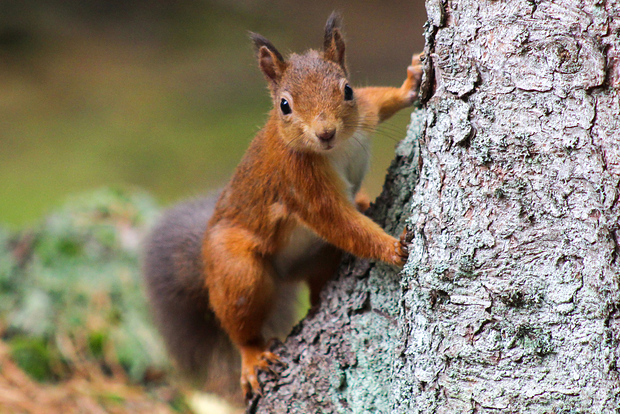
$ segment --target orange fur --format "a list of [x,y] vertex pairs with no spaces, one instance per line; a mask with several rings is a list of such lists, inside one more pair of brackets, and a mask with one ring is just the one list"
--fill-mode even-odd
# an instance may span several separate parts
[[[417,65],[415,71],[409,70],[407,79],[400,88],[363,88],[353,90],[354,99],[348,100],[343,97],[347,87],[344,63],[344,42],[339,30],[339,22],[330,18],[326,32],[325,53],[311,51],[303,55],[294,55],[286,62],[267,40],[258,35],[253,35],[258,53],[259,65],[269,83],[274,105],[266,125],[254,139],[229,183],[222,192],[206,231],[203,246],[204,275],[211,307],[227,333],[239,349],[242,357],[242,384],[246,392],[260,392],[255,371],[267,367],[266,361],[274,361],[278,357],[266,352],[261,329],[271,310],[277,285],[283,277],[307,280],[310,287],[312,304],[318,303],[320,290],[337,268],[342,251],[400,266],[408,254],[402,242],[391,236],[358,210],[357,206],[368,207],[362,195],[356,206],[352,192],[360,186],[358,182],[352,183],[336,170],[329,156],[359,132],[374,129],[377,124],[413,102],[421,73]],[[277,268],[274,261],[290,247],[295,229],[302,229],[299,238],[302,254],[291,253],[295,258],[289,267]],[[289,106],[291,114],[282,109],[284,99]],[[346,162],[357,168],[355,161],[344,158]],[[308,243],[309,253],[302,253],[306,245],[301,243]]]
[[370,198],[364,189],[360,189],[360,191],[356,194],[355,201],[358,210],[363,213],[367,211],[369,209],[370,205]]

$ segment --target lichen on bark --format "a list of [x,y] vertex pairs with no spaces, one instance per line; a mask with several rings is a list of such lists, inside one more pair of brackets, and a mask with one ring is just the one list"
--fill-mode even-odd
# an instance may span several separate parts
[[432,55],[437,88],[427,106],[428,114],[421,154],[422,168],[411,206],[411,223],[417,229],[412,254],[404,273],[401,324],[402,356],[397,364],[392,406],[395,413],[514,412],[615,412],[620,405],[620,386],[617,367],[619,331],[618,326],[618,196],[620,145],[612,131],[620,130],[618,103],[617,57],[619,5],[615,2],[556,1],[552,2],[454,0],[442,5],[443,24],[428,27],[433,41]]

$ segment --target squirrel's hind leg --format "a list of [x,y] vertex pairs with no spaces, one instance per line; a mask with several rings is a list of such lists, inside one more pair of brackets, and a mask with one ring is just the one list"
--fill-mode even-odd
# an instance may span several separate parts
[[263,327],[272,310],[276,292],[274,280],[274,272],[271,263],[256,252],[257,244],[253,235],[242,229],[231,227],[211,228],[205,242],[203,256],[205,261],[206,279],[211,306],[220,323],[240,352],[242,361],[241,385],[246,396],[261,392],[257,379],[257,370],[269,368],[269,364],[278,361],[277,356],[266,351],[266,342],[262,333]]

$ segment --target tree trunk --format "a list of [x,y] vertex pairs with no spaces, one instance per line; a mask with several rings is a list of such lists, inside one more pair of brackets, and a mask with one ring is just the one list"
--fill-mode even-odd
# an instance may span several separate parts
[[324,291],[321,306],[298,326],[278,352],[288,364],[278,381],[264,374],[265,396],[254,401],[248,412],[303,413],[452,413],[561,412],[615,413],[620,411],[619,347],[620,335],[619,244],[620,232],[620,0],[529,0],[427,0],[426,53],[430,57],[426,75],[426,105],[414,114],[407,138],[399,145],[384,191],[371,213],[391,234],[397,234],[406,221],[412,226],[414,238],[409,260],[401,274],[382,264],[348,259],[336,280]]

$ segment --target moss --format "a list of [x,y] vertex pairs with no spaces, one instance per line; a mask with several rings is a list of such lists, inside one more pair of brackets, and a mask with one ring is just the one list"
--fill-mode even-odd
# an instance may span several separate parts
[[500,296],[501,301],[508,306],[513,307],[520,307],[524,306],[525,302],[525,293],[518,291],[512,291]]
[[540,356],[544,356],[553,353],[555,349],[555,347],[551,333],[543,329],[544,328],[526,324],[513,327],[511,335],[511,339],[508,345],[508,348],[513,348],[517,346],[521,347],[529,354],[534,354]]
[[[0,231],[0,323],[8,327],[6,337],[12,342],[15,361],[34,378],[44,380],[63,375],[55,344],[45,338],[60,338],[71,343],[79,354],[79,359],[68,363],[77,363],[83,359],[94,359],[101,367],[121,363],[134,381],[140,381],[148,368],[162,369],[168,365],[161,343],[150,320],[140,278],[137,242],[157,210],[152,199],[143,193],[105,188],[85,194],[75,196],[36,227],[28,232],[32,238]],[[20,265],[14,260],[10,240],[17,240],[21,250],[29,251]]]
[[184,395],[176,393],[172,398],[169,403],[170,407],[176,412],[185,413],[190,412],[192,411],[184,396]]
[[127,400],[122,396],[111,392],[100,395],[99,398],[98,398],[102,404],[109,405],[111,404],[116,405],[120,405],[122,404]]
[[464,254],[459,258],[458,265],[458,277],[473,278],[477,275],[476,274],[475,270],[477,266],[475,259],[470,255]]
[[504,189],[500,187],[499,187],[494,190],[494,195],[497,199],[501,199],[505,198],[506,194]]
[[88,348],[92,355],[96,358],[102,358],[104,350],[105,345],[108,339],[107,333],[102,331],[95,331],[89,333],[88,338]]
[[48,344],[43,339],[24,337],[15,337],[10,342],[11,357],[20,368],[26,372],[29,376],[38,381],[50,381],[55,377],[52,369],[54,354],[49,348]]

